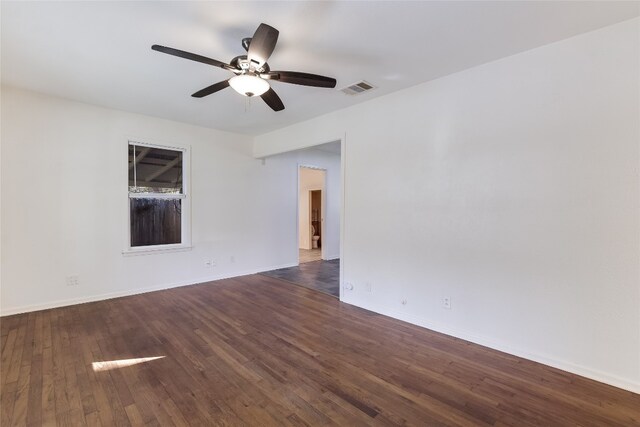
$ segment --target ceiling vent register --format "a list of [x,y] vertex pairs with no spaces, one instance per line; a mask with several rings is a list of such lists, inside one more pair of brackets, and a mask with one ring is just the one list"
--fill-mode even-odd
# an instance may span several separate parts
[[374,86],[369,83],[365,81],[360,81],[340,90],[344,93],[348,95],[355,95],[360,94],[366,92],[375,88]]

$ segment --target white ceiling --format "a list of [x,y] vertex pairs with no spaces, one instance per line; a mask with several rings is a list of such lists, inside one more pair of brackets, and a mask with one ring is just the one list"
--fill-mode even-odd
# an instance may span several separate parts
[[[103,106],[246,134],[260,134],[473,66],[638,16],[640,7],[639,2],[513,2],[398,2],[42,2],[1,2],[1,70],[3,83]],[[246,99],[229,88],[202,99],[194,99],[189,94],[231,76],[224,70],[152,51],[150,47],[155,43],[189,51],[225,61],[244,53],[239,40],[251,35],[261,21],[280,29],[279,42],[269,62],[273,70],[303,71],[335,77],[339,83],[336,89],[312,88],[273,82],[286,107],[285,111],[274,113],[259,98],[246,105]],[[336,90],[363,79],[379,87],[371,92],[353,97]]]

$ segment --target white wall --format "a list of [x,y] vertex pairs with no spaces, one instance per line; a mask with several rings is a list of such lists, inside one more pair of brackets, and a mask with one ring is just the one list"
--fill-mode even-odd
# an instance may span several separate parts
[[312,249],[310,209],[309,191],[316,190],[321,190],[324,198],[324,189],[325,173],[323,170],[301,167],[299,173],[299,184],[298,207],[299,223],[298,227],[299,241],[299,248],[304,249]]
[[[640,20],[635,19],[474,68],[255,138],[254,156],[260,157],[306,146],[345,134],[345,197],[343,257],[344,280],[355,285],[354,291],[342,291],[343,301],[626,388],[640,393],[640,131],[639,84]],[[443,297],[451,297],[452,309],[443,308]],[[365,292],[364,282],[372,283],[372,292]]]
[[[247,137],[150,117],[101,108],[8,87],[2,87],[1,136],[2,211],[0,311],[1,315],[204,281],[297,264],[298,253],[282,246],[283,235],[293,236],[295,242],[296,181],[277,169],[264,166],[251,155],[252,140]],[[132,136],[141,141],[191,145],[192,233],[193,250],[185,252],[126,257],[121,253],[127,244],[127,138]],[[65,280],[68,275],[79,275],[80,287],[67,287]],[[298,160],[286,157],[279,163],[295,170]],[[203,261],[208,258],[215,259],[217,267],[206,268]]]
[[[342,194],[341,189],[341,159],[339,154],[333,153],[311,148],[277,155],[266,158],[264,167],[266,174],[278,176],[279,182],[274,184],[286,199],[295,201],[292,207],[289,203],[282,205],[279,212],[281,225],[278,229],[279,237],[279,250],[287,254],[287,259],[298,260],[299,237],[296,233],[296,221],[300,221],[295,202],[298,197],[298,166],[303,165],[326,169],[326,186],[323,200],[325,204],[323,259],[335,259],[340,257],[340,218]],[[267,227],[269,222],[264,222]],[[321,142],[333,142],[330,140]]]

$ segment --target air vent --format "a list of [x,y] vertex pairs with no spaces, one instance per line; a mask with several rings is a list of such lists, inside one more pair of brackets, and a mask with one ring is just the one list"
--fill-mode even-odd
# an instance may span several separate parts
[[344,93],[348,95],[356,95],[370,90],[375,88],[374,86],[369,83],[365,81],[360,81],[342,89],[340,90]]

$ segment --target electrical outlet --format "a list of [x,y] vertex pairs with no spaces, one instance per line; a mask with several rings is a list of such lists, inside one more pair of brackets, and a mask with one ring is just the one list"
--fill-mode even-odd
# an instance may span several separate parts
[[69,286],[78,286],[79,284],[79,276],[75,275],[71,275],[73,276],[67,276],[66,279],[66,285]]
[[232,264],[236,262],[235,256],[233,255],[231,255],[230,258],[230,263],[232,263]]
[[407,299],[402,299],[401,302],[402,305],[407,305],[407,301],[408,303]]
[[370,282],[366,282],[365,285],[365,291],[370,293],[371,291],[372,293],[372,286]]
[[443,300],[443,307],[446,309],[451,309],[451,301],[450,297],[444,297]]
[[353,291],[354,290],[354,286],[353,283],[349,282],[345,282],[344,287],[345,290]]
[[216,262],[212,259],[205,259],[204,264],[206,268],[211,268],[216,266]]

